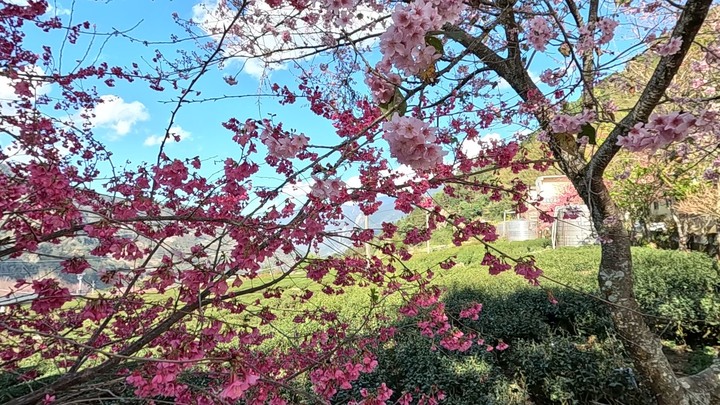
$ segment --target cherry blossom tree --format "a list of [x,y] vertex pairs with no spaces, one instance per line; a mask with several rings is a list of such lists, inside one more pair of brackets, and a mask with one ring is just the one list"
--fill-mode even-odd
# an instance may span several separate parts
[[[1,131],[13,142],[3,151],[0,258],[22,259],[34,254],[59,259],[57,276],[17,281],[16,290],[33,292],[27,305],[15,305],[0,316],[2,368],[16,370],[31,360],[50,361],[60,374],[10,404],[71,401],[121,380],[140,398],[170,398],[179,403],[222,403],[242,399],[249,403],[325,402],[378,365],[372,348],[392,339],[394,330],[380,307],[391,296],[400,297],[399,314],[416,318],[422,334],[448,350],[465,351],[482,341],[476,333],[461,330],[450,319],[431,280],[435,272],[453,267],[450,259],[429,270],[404,268],[410,252],[392,243],[397,227],[387,222],[377,231],[356,227],[347,232],[332,230],[343,221],[342,204],[357,204],[366,216],[379,210],[379,195],[395,197],[395,208],[407,213],[419,206],[429,213],[428,226],[405,234],[404,245],[425,242],[441,222],[453,226],[456,245],[475,238],[483,244],[490,274],[511,270],[536,285],[543,274],[530,259],[511,259],[488,244],[497,238],[494,227],[479,219],[445,215],[440,207],[425,204],[431,191],[440,187],[450,197],[459,186],[488,195],[495,201],[509,195],[518,211],[526,211],[528,186],[518,180],[499,185],[481,174],[546,168],[553,162],[569,177],[604,239],[598,284],[629,354],[661,404],[709,403],[717,391],[718,366],[683,379],[674,374],[657,338],[646,325],[633,294],[631,243],[602,175],[622,147],[637,153],[653,152],[702,134],[715,134],[716,114],[692,94],[684,111],[656,111],[710,11],[711,1],[601,4],[597,2],[417,1],[402,3],[376,1],[224,0],[200,4],[194,19],[172,16],[186,34],[155,43],[121,31],[98,32],[90,22],[77,23],[48,13],[47,1],[0,1],[0,76],[13,87],[13,99],[3,101]],[[334,126],[332,136],[310,132],[315,128],[289,128],[275,117],[258,117],[247,111],[216,119],[236,148],[219,166],[217,175],[207,174],[213,159],[174,157],[168,146],[182,138],[175,121],[193,104],[236,100],[240,95],[203,96],[201,83],[220,68],[230,92],[244,69],[261,73],[268,95],[286,106],[298,105]],[[118,165],[94,131],[99,108],[111,101],[103,90],[122,84],[168,94],[172,107],[156,161]],[[645,50],[659,58],[635,105],[616,123],[610,107],[596,98],[595,84]],[[373,290],[359,325],[322,306],[296,313],[292,322],[313,327],[268,333],[281,313],[270,300],[282,296],[303,304],[316,295],[339,296],[355,285]],[[63,51],[86,38],[118,37],[157,48],[152,59],[116,66],[87,59],[63,63]],[[436,403],[442,392],[394,392],[383,383],[358,397],[361,403]],[[64,279],[85,272],[95,272],[108,289],[87,297],[73,297]],[[376,256],[313,255],[330,239],[354,247],[375,244]],[[461,145],[479,141],[483,131],[508,126],[504,140],[487,142],[471,155]],[[67,239],[81,239],[91,247],[87,256],[47,250]],[[532,158],[523,145],[528,130],[538,130],[543,158]],[[277,287],[293,274],[301,274],[312,286],[285,291]],[[57,48],[27,39],[59,32],[64,39]],[[294,80],[274,84],[272,69],[291,69]],[[714,38],[703,45],[709,70],[715,69]],[[260,166],[272,168],[283,179],[273,184],[264,183]],[[274,263],[282,272],[270,280],[261,273],[263,263]],[[308,192],[300,200],[283,195],[283,190],[307,186]],[[476,318],[482,307],[475,304],[459,313],[458,318]],[[207,383],[193,385],[182,378],[188,373],[207,376]],[[568,111],[566,101],[580,98],[581,111]],[[267,346],[273,334],[283,335],[287,344]],[[612,125],[609,134],[600,140],[598,124]],[[22,376],[30,382],[40,378],[35,369]],[[359,178],[359,186],[349,185],[352,174]],[[165,43],[181,48],[161,52]]]

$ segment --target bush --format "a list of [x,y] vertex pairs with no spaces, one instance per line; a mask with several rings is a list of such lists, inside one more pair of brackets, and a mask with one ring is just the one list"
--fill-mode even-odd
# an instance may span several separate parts
[[[622,400],[626,404],[645,404],[648,397],[624,371],[632,366],[621,345],[612,335],[610,319],[604,308],[581,294],[570,291],[558,291],[558,305],[551,304],[543,290],[526,287],[509,295],[492,289],[472,289],[452,290],[444,299],[448,312],[454,316],[471,302],[478,300],[485,304],[481,319],[456,324],[463,329],[476,331],[489,343],[496,343],[499,338],[511,345],[505,352],[488,352],[479,345],[464,353],[450,352],[433,345],[432,341],[420,335],[412,320],[405,320],[397,325],[399,332],[394,344],[380,351],[378,368],[375,373],[363,377],[361,386],[371,388],[384,382],[397,393],[418,388],[423,392],[440,389],[448,396],[443,403],[463,405],[468,404],[587,403],[592,400],[599,401]],[[350,391],[337,398],[337,403],[346,403],[351,397],[358,398],[357,393]]]
[[639,248],[633,250],[633,262],[635,269],[635,289],[637,300],[645,312],[658,318],[648,317],[647,321],[659,330],[667,330],[664,335],[682,339],[687,337],[699,343],[700,339],[712,339],[715,344],[720,334],[720,278],[717,262],[698,252],[665,251]]
[[[361,387],[373,391],[383,382],[395,391],[395,401],[405,391],[411,392],[417,400],[418,393],[442,390],[446,395],[445,404],[487,404],[492,405],[551,404],[621,403],[626,405],[651,403],[648,393],[637,385],[631,363],[614,334],[611,320],[605,306],[587,294],[597,294],[597,271],[600,259],[600,248],[596,246],[550,250],[546,248],[546,240],[519,242],[498,242],[495,246],[506,253],[516,256],[532,254],[548,276],[572,287],[568,289],[545,280],[542,288],[532,287],[525,280],[511,273],[492,276],[479,264],[484,254],[484,246],[476,244],[418,255],[406,264],[415,269],[431,267],[449,256],[454,256],[459,266],[449,271],[437,271],[436,283],[448,289],[443,299],[449,314],[456,319],[461,309],[474,302],[482,302],[485,308],[477,321],[455,322],[464,331],[475,331],[490,344],[501,339],[510,345],[509,350],[488,352],[480,345],[464,353],[448,352],[420,334],[412,318],[397,322],[398,336],[377,352],[379,364],[374,373],[363,375],[353,389],[339,392],[333,402],[343,404],[360,397]],[[634,248],[635,292],[641,307],[657,331],[677,340],[687,339],[696,345],[714,345],[720,335],[720,277],[716,263],[702,254]],[[332,297],[318,295],[314,305],[338,308],[349,324],[359,320],[357,312],[368,306],[368,290],[350,289],[347,295]],[[0,375],[0,402],[29,389],[37,389],[20,383],[10,375]],[[697,350],[692,363],[699,369],[714,358],[715,351]],[[192,385],[203,386],[207,375],[185,376]],[[308,324],[295,328],[299,334],[310,331],[316,326]],[[393,315],[396,302],[388,299],[387,309]],[[289,343],[279,339],[268,342],[268,346]],[[546,289],[550,290],[559,303],[551,303]],[[291,318],[281,318],[274,322],[291,322]],[[298,390],[308,388],[298,381]],[[118,386],[118,392],[131,393]],[[277,305],[295,305],[284,301]]]
[[634,374],[629,367],[629,360],[624,356],[621,343],[611,336],[598,340],[593,337],[580,344],[575,337],[552,336],[540,342],[523,340],[516,341],[513,346],[502,359],[505,370],[516,370],[522,377],[526,388],[536,403],[586,404],[594,402],[609,403],[620,401],[625,404],[644,404],[651,403],[650,393],[640,388]]
[[378,353],[379,365],[375,372],[369,375],[362,375],[358,385],[351,390],[339,393],[332,402],[338,404],[348,403],[351,398],[360,398],[359,392],[361,388],[373,389],[385,382],[394,392],[393,400],[397,400],[403,392],[410,392],[417,400],[421,393],[430,393],[439,389],[445,393],[446,399],[443,404],[471,405],[480,404],[514,405],[526,404],[527,395],[517,384],[513,384],[497,367],[494,355],[476,347],[467,353],[450,352],[434,346],[432,341],[420,335],[413,322],[407,321],[398,325],[400,331],[394,344],[386,347]]
[[[602,403],[644,404],[652,403],[650,394],[639,385],[632,368],[632,363],[615,337],[610,317],[604,305],[587,294],[598,294],[597,275],[600,259],[600,246],[546,250],[542,242],[519,243],[499,242],[496,247],[511,255],[533,254],[548,276],[572,287],[567,289],[544,280],[543,287],[550,289],[558,304],[551,304],[546,290],[530,286],[512,274],[489,276],[486,269],[478,265],[485,250],[480,244],[415,257],[408,265],[412,267],[431,264],[453,254],[460,267],[446,273],[439,273],[437,283],[450,289],[444,299],[448,312],[455,316],[472,302],[482,302],[484,306],[480,319],[456,324],[462,329],[476,331],[487,341],[494,344],[499,338],[511,345],[505,352],[487,352],[478,346],[465,353],[447,352],[419,334],[413,322],[407,319],[398,326],[399,334],[394,345],[384,348],[379,354],[379,366],[376,372],[363,378],[363,386],[375,388],[383,381],[398,394],[405,390],[423,390],[440,389],[447,394],[447,404],[585,404],[594,401]],[[638,301],[657,331],[676,338],[692,333],[700,335],[711,331],[711,337],[717,338],[717,324],[720,319],[720,277],[713,261],[702,254],[635,248],[633,254]],[[358,397],[357,391],[344,393],[338,404]],[[667,328],[667,321],[659,322],[657,317],[670,318],[675,328]],[[708,321],[704,323],[692,322],[693,318]]]
[[584,295],[566,290],[558,290],[554,294],[559,304],[551,303],[546,292],[537,288],[525,287],[509,293],[494,290],[468,289],[451,291],[444,300],[450,313],[458,314],[462,308],[467,307],[472,301],[483,302],[482,316],[476,321],[464,321],[465,325],[479,332],[484,338],[492,340],[502,339],[508,341],[519,339],[541,340],[551,334],[565,335],[570,334],[585,337],[592,335],[605,335],[612,324],[605,308]]
[[[663,337],[680,341],[688,339],[693,343],[716,344],[720,335],[720,276],[716,261],[699,252],[689,252],[669,251],[638,247],[632,249],[635,285],[634,289],[639,305],[647,315],[646,320]],[[584,291],[599,294],[596,278],[600,260],[600,247],[582,247],[542,251],[537,254],[536,258],[541,268],[546,269],[549,275]]]

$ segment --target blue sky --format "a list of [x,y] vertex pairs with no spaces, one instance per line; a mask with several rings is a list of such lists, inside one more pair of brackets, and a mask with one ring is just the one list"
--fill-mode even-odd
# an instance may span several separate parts
[[[267,118],[272,114],[288,128],[297,128],[301,133],[304,129],[313,142],[329,142],[333,132],[331,124],[303,108],[301,103],[282,106],[272,97],[249,97],[229,101],[188,104],[181,109],[174,123],[174,131],[185,138],[179,143],[169,142],[165,152],[170,156],[179,158],[196,156],[221,162],[226,157],[240,158],[239,147],[231,140],[232,134],[220,125],[233,116],[242,121],[248,118]],[[99,105],[95,112],[95,134],[115,155],[114,161],[117,166],[129,160],[135,163],[155,161],[159,148],[158,141],[164,135],[170,115],[176,104],[167,101],[177,98],[179,93],[171,89],[159,93],[140,82],[128,83],[118,80],[113,88],[97,82],[99,94],[104,96],[107,102]],[[74,23],[90,21],[100,33],[130,30],[127,35],[148,41],[168,41],[173,34],[183,37],[187,36],[171,17],[175,11],[183,18],[191,18],[193,14],[193,2],[124,0],[107,2],[102,1],[76,0],[72,14],[64,2],[50,2],[53,6],[50,13],[57,13],[66,23],[72,17]],[[66,71],[85,55],[84,67],[95,60],[113,65],[127,66],[133,61],[143,67],[143,60],[152,59],[156,48],[167,55],[167,59],[175,59],[178,49],[194,50],[196,45],[190,41],[182,45],[144,45],[140,42],[132,42],[128,38],[99,36],[91,42],[91,36],[83,36],[77,44],[62,46],[63,39],[59,31],[48,34],[29,29],[26,47],[38,50],[40,45],[52,45],[56,58],[63,47],[62,70]],[[224,72],[214,67],[197,84],[195,88],[202,91],[202,97],[213,97],[225,95],[250,95],[268,92],[266,86],[261,88],[258,78],[245,74],[238,75],[238,85],[230,86],[223,80]],[[291,80],[290,72],[281,70],[272,73],[271,81],[286,82]],[[228,67],[225,72],[236,72],[240,63]],[[271,170],[266,170],[265,177],[279,177]],[[208,174],[223,166],[220,162],[216,167],[208,167]],[[58,96],[57,90],[49,88],[49,96]],[[0,139],[3,147],[7,146],[8,138]]]
[[[306,103],[300,99],[295,105],[280,106],[274,98],[263,97],[246,98],[186,105],[182,108],[174,124],[174,130],[184,138],[180,143],[170,142],[166,149],[168,156],[181,158],[197,156],[221,162],[227,157],[239,158],[239,148],[231,139],[231,134],[220,124],[233,116],[243,122],[247,118],[267,118],[274,113],[276,122],[283,122],[286,129],[295,129],[306,134],[313,144],[328,144],[338,140],[330,123],[316,116],[305,107]],[[178,96],[178,92],[169,89],[163,92],[152,91],[146,84],[117,82],[111,89],[100,82],[98,89],[108,102],[96,108],[95,133],[115,155],[115,164],[120,165],[127,160],[135,164],[145,161],[155,162],[159,147],[157,143],[164,133],[175,104],[166,102]],[[195,1],[148,0],[114,0],[109,2],[90,0],[51,1],[51,14],[56,13],[66,22],[72,18],[73,23],[91,21],[98,33],[108,33],[118,30],[132,37],[150,42],[167,41],[174,35],[184,38],[187,34],[172,20],[172,13],[178,13],[184,20],[193,17]],[[52,44],[57,58],[62,47],[64,70],[84,57],[84,66],[95,60],[113,65],[127,66],[135,61],[142,67],[150,66],[142,61],[151,59],[157,48],[170,59],[174,59],[179,49],[194,50],[197,45],[190,41],[181,44],[148,45],[120,36],[83,36],[77,44],[62,46],[63,38],[59,30],[50,35],[28,30],[27,46],[37,49],[44,44]],[[214,66],[198,83],[195,89],[202,90],[202,97],[216,97],[224,95],[249,95],[267,92],[267,87],[262,87],[254,75],[242,73],[237,76],[238,84],[230,87],[223,79],[224,74],[235,74],[241,66],[240,62],[229,65],[224,72]],[[530,73],[536,78],[543,69],[558,66],[561,59],[537,55]],[[271,80],[295,89],[293,73],[292,69],[273,71]],[[516,126],[507,126],[480,134],[506,137],[522,128]],[[266,181],[270,184],[282,180],[271,168],[263,168],[258,181]],[[502,94],[512,92],[506,84],[501,83],[497,90]],[[223,166],[219,165],[204,168],[207,175]],[[360,79],[358,91],[364,91],[364,85]],[[6,147],[7,139],[0,138],[1,146]],[[346,180],[355,173],[350,172],[344,176]]]

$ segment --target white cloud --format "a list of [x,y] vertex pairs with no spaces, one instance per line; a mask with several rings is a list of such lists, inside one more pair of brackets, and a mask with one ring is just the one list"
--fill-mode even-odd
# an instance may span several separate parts
[[3,147],[2,154],[8,157],[2,162],[28,163],[31,161],[31,157],[28,153],[26,149],[19,145],[17,141],[15,141],[4,148]]
[[282,187],[281,193],[285,195],[291,199],[299,199],[303,198],[310,193],[312,184],[308,181],[301,181],[294,184],[289,184],[289,183]]
[[350,188],[360,188],[361,186],[361,181],[359,176],[351,176],[346,182],[347,187]]
[[17,95],[15,93],[15,89],[13,85],[13,81],[8,78],[4,76],[0,76],[0,102],[15,100],[17,99]]
[[[2,149],[2,154],[8,157],[2,162],[7,163],[14,162],[12,163],[26,164],[30,162],[33,158],[26,147],[17,141],[13,141]],[[67,156],[70,152],[66,146],[63,146],[61,140],[52,145],[52,146],[59,156]]]
[[493,142],[497,142],[501,141],[501,136],[496,133],[491,133],[484,136],[479,140],[470,139],[466,138],[462,143],[460,148],[463,153],[469,158],[474,158],[478,156],[481,151],[491,146]]
[[[18,100],[18,96],[15,92],[15,85],[16,81],[9,78],[3,75],[4,76],[0,76],[0,102],[6,102]],[[51,90],[51,85],[43,81],[30,79],[33,86],[33,90],[36,96],[47,95]],[[19,72],[20,76],[24,73],[41,78],[47,75],[45,72],[40,66],[30,66],[20,70]]]
[[[175,142],[173,135],[177,135],[181,141],[191,138],[191,133],[183,129],[179,126],[174,126],[170,128],[170,137],[168,142]],[[146,146],[156,146],[161,144],[165,136],[166,135],[150,135],[145,139],[144,144]]]
[[403,164],[396,169],[386,170],[380,171],[380,175],[384,177],[395,176],[393,180],[394,184],[401,185],[409,183],[413,181],[417,176],[416,172],[409,166]]
[[[393,182],[397,185],[407,184],[416,178],[416,173],[411,167],[403,164],[394,169],[380,171],[379,173],[381,177],[385,177],[394,176]],[[359,176],[352,176],[345,181],[348,188],[353,188],[357,189],[362,187],[361,181]]]
[[[21,99],[16,93],[15,88],[16,80],[12,80],[6,76],[0,75],[0,115],[16,115],[16,106],[13,104]],[[24,74],[34,76],[29,78],[25,75],[25,80],[29,80],[31,85],[30,91],[36,96],[48,95],[52,89],[51,85],[41,79],[47,74],[41,67],[35,66],[27,66],[17,73],[22,76]],[[13,161],[22,163],[26,163],[30,161],[30,156],[25,148],[20,145],[17,141],[13,141],[3,148],[2,153],[8,157],[6,161]],[[19,128],[4,122],[5,126],[4,130],[12,134],[19,134]]]
[[[243,72],[260,80],[272,71],[285,68],[285,61],[302,59],[315,53],[315,47],[327,46],[327,38],[340,38],[345,36],[344,32],[357,32],[354,37],[366,36],[371,32],[359,28],[377,19],[381,15],[366,6],[357,6],[349,15],[356,16],[363,15],[362,19],[351,18],[349,24],[342,28],[325,25],[322,16],[327,12],[320,3],[314,2],[300,12],[293,6],[272,7],[264,1],[252,2],[235,25],[240,29],[231,30],[231,35],[226,36],[223,48],[226,55],[236,58],[243,63]],[[226,3],[215,0],[203,0],[193,6],[193,20],[207,33],[218,39],[238,11],[235,9],[228,9]],[[312,14],[319,16],[319,22],[310,25],[301,18]],[[373,26],[371,31],[377,33],[383,32],[388,20],[383,20],[380,24]],[[361,46],[358,40],[355,46]]]
[[[48,4],[46,13],[51,14],[56,16],[65,15],[71,15],[71,10],[63,7],[56,3],[57,8],[51,4]],[[29,0],[5,0],[5,2],[13,5],[24,6],[29,6]]]
[[94,116],[90,118],[90,122],[94,127],[111,129],[114,133],[111,137],[117,139],[126,135],[132,130],[134,125],[139,122],[147,121],[150,117],[144,104],[138,101],[126,102],[119,96],[111,95],[106,95],[101,97],[103,102],[98,104],[91,112]]
[[61,5],[57,4],[57,8],[52,5],[48,5],[47,13],[57,16],[61,16],[64,15],[68,16],[72,14],[72,10],[61,6]]

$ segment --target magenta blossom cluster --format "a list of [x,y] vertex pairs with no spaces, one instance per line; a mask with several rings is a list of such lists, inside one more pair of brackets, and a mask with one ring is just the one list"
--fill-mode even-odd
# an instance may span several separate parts
[[236,374],[232,374],[230,383],[226,387],[221,393],[220,396],[222,398],[226,398],[231,400],[235,400],[242,397],[247,390],[252,386],[256,384],[260,377],[250,372],[245,374],[242,378],[238,378]]
[[402,117],[395,113],[389,121],[383,124],[384,133],[383,138],[388,142],[392,156],[396,158],[400,163],[405,164],[416,170],[423,170],[435,167],[442,163],[443,156],[447,154],[436,142],[435,128],[430,128],[428,124],[419,119],[412,117]]
[[629,131],[627,136],[621,136],[618,140],[617,145],[627,148],[631,152],[647,151],[651,153],[663,148],[671,143],[684,140],[696,123],[696,119],[691,113],[684,113],[675,112],[668,114],[652,114],[648,123],[638,123]]
[[269,120],[264,120],[265,127],[260,135],[260,139],[267,148],[269,155],[279,159],[290,159],[295,157],[298,153],[306,148],[308,144],[309,138],[302,134],[293,134],[283,131],[276,127],[273,127]]
[[479,303],[474,303],[473,305],[460,311],[459,316],[461,318],[467,318],[473,320],[478,320],[480,312],[482,311],[483,305]]

